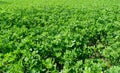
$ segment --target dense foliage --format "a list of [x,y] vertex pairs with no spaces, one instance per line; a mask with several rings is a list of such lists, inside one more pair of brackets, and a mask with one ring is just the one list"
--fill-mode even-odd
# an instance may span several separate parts
[[0,11],[0,73],[60,73],[103,73],[101,72],[108,73],[120,73],[120,8],[117,6],[113,6],[110,8],[86,8],[82,7],[78,8],[74,8],[67,6],[63,7],[62,5],[57,5],[59,6],[39,7],[23,8],[5,9],[1,8]]

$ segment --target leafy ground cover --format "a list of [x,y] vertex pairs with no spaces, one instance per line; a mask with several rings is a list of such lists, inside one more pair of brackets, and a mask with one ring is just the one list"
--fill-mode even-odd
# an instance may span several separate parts
[[33,1],[31,0],[17,0],[19,1],[11,0],[4,0],[4,2],[1,0],[0,3],[1,4],[0,11],[0,73],[120,73],[120,11],[119,0],[105,0],[107,1],[102,0],[98,1],[94,0],[84,0],[86,1],[78,0],[69,0],[71,1],[65,0],[58,0],[57,2],[54,0],[49,0],[51,1],[45,0],[46,1],[40,0]]

